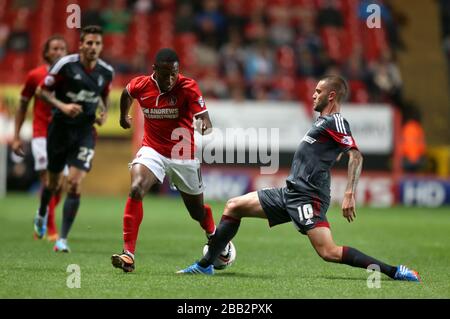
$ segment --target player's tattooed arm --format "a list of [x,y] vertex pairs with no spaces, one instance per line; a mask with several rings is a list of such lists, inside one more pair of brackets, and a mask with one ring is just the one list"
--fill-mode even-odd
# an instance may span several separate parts
[[348,180],[346,188],[342,205],[343,216],[349,221],[347,222],[352,222],[354,217],[356,219],[355,196],[356,186],[357,186],[362,169],[363,159],[362,155],[358,149],[352,149],[348,151],[349,156],[348,169]]
[[195,116],[196,123],[196,127],[199,132],[203,135],[206,135],[211,133],[212,131],[212,124],[209,115],[208,111],[204,112]]
[[133,102],[133,98],[130,95],[127,89],[125,88],[122,92],[120,99],[120,126],[125,129],[127,129],[131,127],[131,116],[128,114],[130,110],[131,106]]
[[46,89],[39,87],[38,87],[36,91],[36,95],[42,99],[47,103],[51,105],[56,108],[60,109],[62,112],[68,116],[73,118],[79,115],[82,111],[82,106],[78,104],[72,103],[64,103],[56,98],[51,92],[46,90]]

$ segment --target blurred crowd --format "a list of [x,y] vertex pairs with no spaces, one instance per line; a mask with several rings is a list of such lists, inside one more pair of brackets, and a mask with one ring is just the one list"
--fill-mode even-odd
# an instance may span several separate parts
[[[398,18],[386,0],[224,0],[80,0],[69,2],[81,5],[81,25],[96,24],[103,26],[105,34],[104,59],[114,66],[118,74],[132,75],[151,72],[153,54],[160,46],[172,46],[179,51],[182,72],[197,79],[206,97],[210,98],[244,100],[301,100],[309,105],[315,79],[326,74],[340,74],[349,80],[351,88],[350,101],[359,103],[374,102],[384,102],[401,103],[402,79],[394,57],[403,46],[398,36]],[[11,25],[0,23],[0,58],[9,51],[27,52],[33,48],[29,25],[29,11],[38,8],[40,0],[7,0],[18,12]],[[366,6],[376,2],[381,8],[382,29],[367,29],[366,22],[370,14]]]

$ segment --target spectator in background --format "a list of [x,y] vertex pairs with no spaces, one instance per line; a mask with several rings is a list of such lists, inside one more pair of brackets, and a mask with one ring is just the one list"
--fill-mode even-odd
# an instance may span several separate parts
[[254,8],[250,15],[249,20],[245,27],[244,32],[246,41],[251,44],[260,41],[267,41],[268,37],[268,29],[267,31],[268,19],[265,11],[265,7],[261,6],[260,2],[257,2],[258,6]]
[[12,4],[12,8],[15,10],[18,10],[23,8],[27,8],[31,10],[34,10],[36,7],[36,0],[14,0]]
[[345,63],[343,67],[343,73],[346,79],[351,80],[366,81],[369,75],[368,70],[366,66],[362,52],[362,48],[360,45],[356,45],[352,53]]
[[112,0],[108,9],[104,11],[101,15],[103,22],[103,29],[106,34],[110,33],[119,34],[126,34],[128,30],[129,25],[131,21],[131,14],[127,9],[125,0]]
[[301,53],[304,50],[308,50],[311,55],[317,59],[322,60],[321,56],[323,55],[323,45],[322,40],[319,35],[312,20],[303,20],[300,27],[299,33],[295,42],[296,50]]
[[16,19],[10,32],[7,41],[6,46],[7,50],[19,53],[24,53],[29,51],[31,43],[29,31],[27,27],[27,23],[30,13],[29,9],[24,8],[19,10]]
[[316,23],[319,28],[326,27],[330,27],[341,28],[344,26],[342,13],[339,9],[339,3],[335,0],[322,0],[319,11],[318,10]]
[[230,98],[235,101],[240,102],[244,101],[246,98],[246,92],[245,81],[241,72],[237,69],[231,69],[233,70],[227,72],[225,79],[227,85],[229,89],[230,94]]
[[367,90],[368,85],[370,85],[370,74],[363,57],[362,52],[362,47],[357,44],[354,48],[352,53],[345,63],[343,67],[343,74],[348,81],[350,88],[348,101],[356,103],[367,103],[369,100],[369,96]]
[[271,22],[269,26],[268,34],[269,34],[270,43],[276,47],[285,46],[285,45],[292,46],[295,40],[296,35],[294,28],[290,24],[290,13],[287,7],[283,6],[279,6],[272,9]]
[[9,35],[9,27],[5,24],[0,24],[0,62],[6,53],[7,47],[7,42]]
[[398,107],[403,107],[402,92],[403,82],[401,76],[400,71],[393,59],[392,52],[387,48],[382,54],[379,60],[375,62],[370,66],[371,80],[373,83],[373,90],[376,96],[372,99],[384,102],[389,102],[393,103]]
[[230,97],[229,93],[228,88],[222,77],[220,77],[217,68],[213,67],[209,67],[211,68],[206,69],[202,78],[198,82],[200,88],[203,94],[203,96],[209,99],[226,99]]
[[182,33],[195,32],[196,29],[195,18],[192,5],[189,1],[182,1],[177,7],[176,19],[175,20],[175,33]]
[[220,4],[218,0],[202,0],[202,8],[201,12],[196,15],[195,20],[198,32],[199,39],[202,43],[211,47],[217,49],[226,41],[226,21],[224,16],[219,8]]
[[220,67],[221,73],[227,76],[227,74],[237,72],[241,74],[243,73],[245,57],[246,54],[242,37],[240,30],[236,28],[232,28],[229,32],[229,41],[221,47],[219,52],[220,62]]
[[100,0],[91,0],[88,5],[87,9],[82,8],[81,13],[82,13],[81,20],[81,26],[83,27],[89,25],[103,25],[103,22],[101,16],[101,5],[102,5]]
[[324,72],[322,65],[318,63],[317,57],[313,56],[309,50],[302,50],[297,54],[298,58],[297,75],[302,78],[307,77],[317,77]]
[[411,107],[405,114],[405,121],[402,128],[401,139],[401,150],[403,169],[408,172],[418,172],[424,168],[426,161],[426,147],[425,134],[421,122],[420,113],[415,107]]
[[128,6],[133,12],[140,14],[146,14],[150,13],[153,9],[154,4],[152,0],[136,0],[138,1],[133,1],[132,7]]
[[274,53],[265,41],[260,41],[248,49],[245,62],[244,71],[246,81],[249,85],[248,90],[248,95],[251,99],[264,100],[269,99],[271,88],[272,90],[272,81],[275,70]]
[[270,48],[266,42],[262,41],[252,46],[247,52],[244,69],[245,73],[246,80],[251,82],[257,79],[261,80],[262,78],[266,80],[270,80],[270,78],[274,73],[274,57],[273,52]]
[[242,33],[248,21],[247,17],[245,15],[244,11],[244,7],[241,0],[230,0],[225,3],[227,7],[227,9],[226,22],[229,29],[233,29],[238,30],[238,32]]
[[129,74],[130,73],[135,74],[148,74],[150,70],[150,66],[148,62],[148,58],[145,51],[141,50],[138,49],[136,53],[134,55],[131,61]]

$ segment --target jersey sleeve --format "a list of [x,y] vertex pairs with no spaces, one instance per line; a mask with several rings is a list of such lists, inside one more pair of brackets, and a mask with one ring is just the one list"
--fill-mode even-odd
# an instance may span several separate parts
[[101,94],[103,98],[107,98],[108,97],[110,92],[112,88],[112,84],[115,74],[113,69],[109,74],[108,78],[108,82],[105,86]]
[[60,86],[63,81],[64,77],[64,71],[65,69],[63,65],[61,68],[57,62],[56,64],[52,66],[47,74],[39,85],[42,88],[49,91],[53,91],[59,86]]
[[142,93],[146,83],[147,83],[146,78],[146,76],[140,76],[134,78],[126,85],[126,89],[129,95],[133,98],[138,98]]
[[332,119],[328,121],[325,130],[328,135],[338,144],[342,152],[346,152],[353,148],[359,150],[354,139],[351,132],[349,123],[339,114],[333,114]]
[[187,100],[188,106],[194,116],[197,116],[207,111],[206,105],[199,87],[197,83],[193,80],[186,86],[187,94]]
[[105,87],[103,90],[102,94],[101,94],[103,98],[107,98],[108,97],[112,87],[112,81],[110,81]]
[[34,95],[37,87],[39,84],[39,80],[33,72],[29,72],[26,77],[25,84],[21,92],[21,99],[25,101],[29,101]]

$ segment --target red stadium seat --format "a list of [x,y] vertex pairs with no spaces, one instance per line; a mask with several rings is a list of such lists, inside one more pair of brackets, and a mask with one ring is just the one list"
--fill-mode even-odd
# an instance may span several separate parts
[[350,82],[349,80],[350,96],[350,102],[355,103],[368,103],[369,101],[369,96],[366,85],[361,81],[355,80],[351,80]]
[[295,54],[293,48],[289,46],[283,46],[279,48],[278,48],[276,53],[277,61],[278,66],[286,70],[294,70],[296,64],[295,61]]
[[367,28],[364,22],[360,22],[361,24],[361,30],[363,30],[362,39],[363,39],[364,55],[366,60],[370,62],[378,59],[381,55],[381,54],[388,46],[384,27],[380,28]]
[[182,33],[175,36],[174,44],[174,48],[177,52],[181,61],[182,61],[183,65],[195,65],[196,63],[195,58],[195,54],[193,49],[198,41],[196,33]]
[[341,29],[333,27],[325,27],[320,30],[321,37],[324,44],[329,57],[333,60],[337,62],[342,62],[345,57],[345,48],[343,44],[343,32]]

